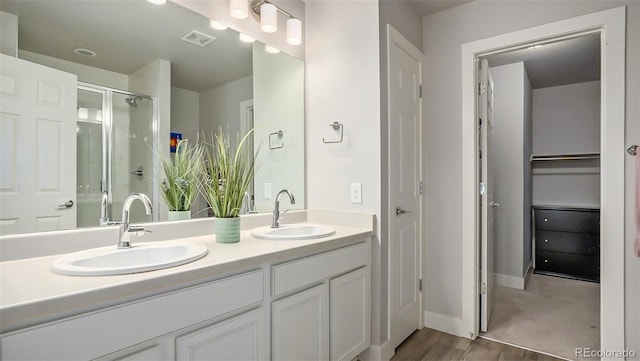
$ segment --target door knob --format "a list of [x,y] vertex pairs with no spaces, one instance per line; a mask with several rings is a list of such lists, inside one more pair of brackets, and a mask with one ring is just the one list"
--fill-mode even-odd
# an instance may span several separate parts
[[410,213],[412,212],[405,210],[404,210],[399,207],[396,207],[396,216],[399,216],[403,214]]
[[490,204],[491,206],[495,208],[495,207],[499,207],[500,205],[500,204],[494,201],[491,201]]
[[70,200],[62,204],[60,204],[59,203],[58,208],[69,208],[73,207],[74,203],[72,200]]

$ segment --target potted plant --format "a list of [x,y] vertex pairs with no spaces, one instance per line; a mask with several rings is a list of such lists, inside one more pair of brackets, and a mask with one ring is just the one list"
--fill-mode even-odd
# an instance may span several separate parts
[[200,144],[189,144],[188,139],[183,139],[177,145],[175,154],[169,158],[160,156],[160,160],[164,175],[159,181],[161,192],[165,201],[169,208],[168,220],[172,220],[191,219],[191,208],[198,194],[197,181],[203,173],[204,149]]
[[200,192],[211,207],[215,219],[215,227],[216,241],[220,243],[234,243],[240,241],[240,219],[239,214],[245,193],[254,176],[255,170],[255,164],[253,152],[247,141],[253,130],[248,131],[235,147],[229,142],[229,136],[220,130],[217,134],[211,136],[211,141],[205,144],[206,151],[205,156],[205,176],[200,178],[198,185]]

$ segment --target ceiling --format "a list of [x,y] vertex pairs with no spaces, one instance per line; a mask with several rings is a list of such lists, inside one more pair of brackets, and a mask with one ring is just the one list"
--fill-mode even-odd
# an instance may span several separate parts
[[524,62],[533,89],[600,80],[600,34],[596,33],[556,42],[544,44],[536,48],[526,47],[522,49],[492,55],[484,57],[488,60],[491,67],[519,62]]
[[[207,18],[170,1],[160,7],[143,0],[109,1],[96,0],[1,0],[0,10],[19,16],[19,48],[25,50],[129,75],[155,59],[161,58],[172,62],[172,85],[194,91],[205,90],[251,74],[252,70],[252,60],[251,45],[239,42],[237,33],[231,30],[219,31],[212,29]],[[202,48],[179,39],[193,29],[215,37],[215,41]],[[73,49],[78,47],[90,49],[97,53],[97,57],[84,57],[74,53]]]
[[385,1],[404,1],[409,3],[413,7],[417,14],[419,14],[423,17],[448,9],[473,1],[474,0],[382,0]]

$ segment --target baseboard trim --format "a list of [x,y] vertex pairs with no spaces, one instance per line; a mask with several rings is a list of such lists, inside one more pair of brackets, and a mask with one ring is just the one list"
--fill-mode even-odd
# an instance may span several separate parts
[[436,330],[457,336],[467,338],[469,338],[469,334],[466,332],[463,321],[462,319],[448,316],[437,313],[426,311],[424,311],[424,321],[425,327],[431,328]]
[[534,267],[533,266],[533,260],[531,260],[527,269],[524,276],[524,289],[526,289],[526,287],[532,274],[533,274]]
[[494,279],[496,284],[502,286],[523,290],[525,289],[525,277],[519,277],[495,273],[495,277]]
[[388,340],[379,346],[371,345],[364,351],[358,356],[358,360],[363,361],[389,361],[393,357],[395,353],[395,349],[391,345],[390,341]]

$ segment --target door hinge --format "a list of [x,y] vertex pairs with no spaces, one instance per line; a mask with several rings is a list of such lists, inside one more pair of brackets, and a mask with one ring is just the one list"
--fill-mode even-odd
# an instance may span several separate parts
[[418,282],[418,290],[421,291],[422,291],[423,288],[422,283],[423,285],[423,280],[421,279],[419,279]]
[[480,182],[479,191],[480,191],[480,195],[484,195],[486,191],[486,187],[487,188],[485,183],[484,182]]
[[419,195],[422,195],[423,193],[423,181],[419,181],[418,183],[417,190]]
[[480,286],[480,294],[484,295],[485,294],[487,293],[487,284],[484,282],[482,282]]
[[479,82],[478,85],[479,85],[478,90],[478,95],[482,95],[486,94],[486,84],[481,82]]
[[418,87],[419,98],[422,98],[423,94],[422,88],[422,84],[421,83]]
[[482,150],[479,150],[479,158],[482,159],[482,154],[483,156],[482,151]]

